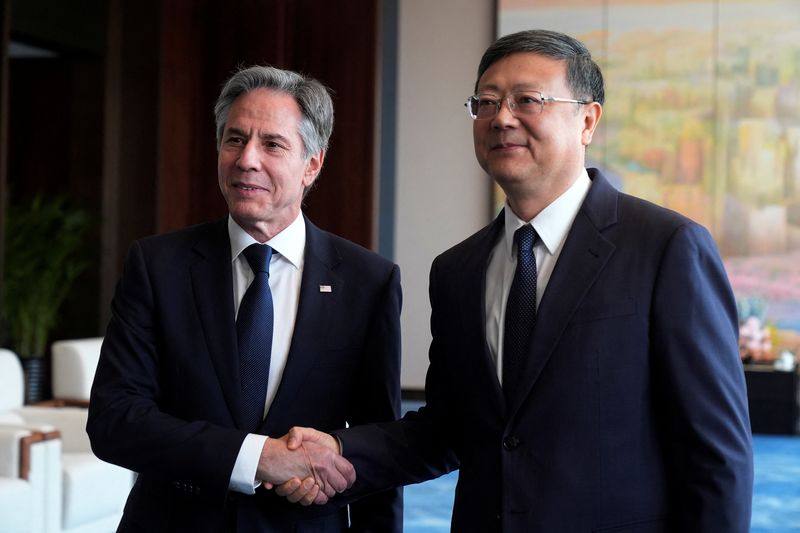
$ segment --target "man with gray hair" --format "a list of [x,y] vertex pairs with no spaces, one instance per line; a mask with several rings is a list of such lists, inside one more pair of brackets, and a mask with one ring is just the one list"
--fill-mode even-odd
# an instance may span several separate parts
[[[290,452],[282,436],[295,424],[335,430],[350,425],[393,420],[399,415],[400,315],[401,293],[398,267],[380,256],[317,228],[302,214],[301,202],[321,171],[333,125],[333,105],[324,85],[291,71],[257,65],[237,71],[224,86],[215,107],[219,186],[230,213],[221,220],[133,242],[112,303],[112,313],[94,382],[87,428],[94,452],[103,459],[138,472],[118,531],[176,532],[402,531],[402,493],[395,489],[378,493],[348,507],[327,503],[329,497],[351,486],[355,475],[351,464],[326,448],[312,443]],[[296,506],[275,495],[272,486],[295,477],[305,480],[302,502],[322,505]]]

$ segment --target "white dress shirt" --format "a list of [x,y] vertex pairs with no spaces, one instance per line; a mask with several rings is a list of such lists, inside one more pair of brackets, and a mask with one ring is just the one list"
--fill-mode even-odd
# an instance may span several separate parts
[[[264,414],[268,412],[279,386],[286,364],[294,329],[301,287],[306,239],[304,219],[301,212],[289,226],[265,243],[274,249],[270,264],[269,284],[273,300],[274,315],[272,344],[267,394],[265,400]],[[234,308],[237,316],[240,304],[247,289],[255,277],[242,251],[257,241],[247,233],[229,216],[228,223],[232,259]],[[252,495],[259,484],[254,481],[261,452],[267,436],[248,433],[241,447],[229,483],[229,489]]]
[[534,248],[537,270],[537,310],[573,222],[591,186],[591,181],[585,168],[571,187],[544,209],[532,221],[524,221],[518,218],[507,204],[505,210],[504,233],[495,245],[489,257],[486,278],[485,311],[486,321],[486,336],[491,356],[495,362],[498,379],[502,385],[502,374],[505,312],[509,293],[515,273],[517,261],[517,252],[514,246],[514,233],[520,227],[526,224],[531,224],[538,235]]

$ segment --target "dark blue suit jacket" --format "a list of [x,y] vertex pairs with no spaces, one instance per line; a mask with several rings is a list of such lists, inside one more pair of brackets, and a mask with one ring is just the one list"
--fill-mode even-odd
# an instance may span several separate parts
[[[346,531],[348,510],[337,505],[303,507],[290,504],[261,488],[254,497],[227,491],[230,475],[243,439],[242,418],[229,237],[225,220],[133,242],[112,305],[113,316],[108,328],[92,391],[88,428],[94,452],[101,458],[140,473],[126,505],[121,531],[230,531]],[[295,424],[332,430],[352,424],[391,420],[399,417],[400,325],[401,292],[398,266],[371,252],[321,230],[306,220],[307,239],[300,299],[290,352],[280,387],[259,433],[279,438]],[[351,506],[352,531],[401,531],[403,494],[390,490]],[[320,285],[331,285],[331,292],[320,292]]]
[[503,217],[438,257],[433,263],[430,282],[432,344],[426,386],[427,406],[398,422],[338,431],[347,457],[354,462],[359,476],[356,492],[427,479],[461,463],[451,527],[458,532],[728,532],[749,531],[752,483],[752,454],[744,378],[737,347],[737,309],[713,239],[705,229],[681,215],[614,190],[598,171],[591,169],[592,186],[574,222],[539,307],[532,349],[515,398],[507,405],[485,339],[485,278],[489,254],[503,231]]

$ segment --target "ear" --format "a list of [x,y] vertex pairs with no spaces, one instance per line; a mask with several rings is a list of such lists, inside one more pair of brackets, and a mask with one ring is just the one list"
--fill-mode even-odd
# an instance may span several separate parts
[[316,154],[311,156],[305,165],[303,181],[304,188],[308,188],[314,183],[322,168],[324,161],[326,152],[323,150]]
[[597,102],[592,102],[584,105],[583,116],[583,129],[581,133],[581,141],[584,146],[588,146],[592,141],[593,134],[600,120],[602,113],[602,105]]

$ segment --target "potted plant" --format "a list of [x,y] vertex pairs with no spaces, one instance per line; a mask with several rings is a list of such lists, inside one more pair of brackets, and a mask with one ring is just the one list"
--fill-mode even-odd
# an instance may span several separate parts
[[49,337],[58,320],[60,308],[77,276],[88,266],[84,241],[90,223],[87,211],[73,206],[65,196],[46,198],[39,194],[27,205],[9,206],[6,224],[5,271],[2,311],[7,330],[8,342],[21,359],[26,377],[26,403],[34,403],[43,399],[45,383],[45,356]]

